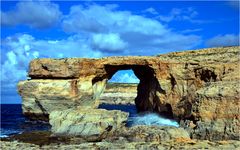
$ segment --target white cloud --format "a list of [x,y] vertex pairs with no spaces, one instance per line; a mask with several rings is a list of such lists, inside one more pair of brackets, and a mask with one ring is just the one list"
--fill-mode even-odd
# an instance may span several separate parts
[[104,6],[96,5],[92,5],[85,7],[84,7],[80,5],[78,6],[72,6],[71,9],[70,14],[64,17],[63,24],[63,29],[68,32],[75,32],[79,33],[84,32],[96,33],[111,32],[115,33],[116,32],[120,33],[123,32],[137,32],[145,34],[163,34],[167,31],[162,24],[161,25],[158,21],[137,15],[133,15],[130,11],[119,11],[117,10],[117,6],[113,7],[108,5]]
[[13,51],[11,51],[7,53],[7,57],[9,61],[9,64],[13,65],[17,64],[15,52],[14,54]]
[[21,24],[28,25],[32,27],[39,28],[45,28],[50,27],[54,25],[59,21],[61,14],[58,5],[47,1],[21,1],[23,2],[18,2],[15,9],[13,10],[8,11],[4,12],[1,12],[1,17],[2,17],[1,21],[1,25],[6,26],[13,26]]
[[[72,6],[69,15],[64,17],[62,26],[65,32],[70,32],[80,34],[85,37],[89,39],[93,39],[92,46],[97,49],[101,50],[103,52],[111,52],[117,55],[120,50],[122,55],[154,55],[165,52],[173,51],[179,49],[185,49],[192,48],[197,45],[201,43],[201,37],[196,35],[185,35],[181,32],[177,33],[172,32],[171,29],[164,25],[156,19],[149,18],[142,16],[133,14],[129,11],[119,11],[117,5],[109,5],[103,6],[97,5],[93,5],[83,6],[79,5],[77,6]],[[193,9],[188,11],[193,11],[191,15],[195,15]]]
[[99,49],[105,51],[114,52],[123,50],[125,47],[126,49],[127,43],[122,40],[119,35],[119,34],[114,33],[110,33],[108,34],[95,34],[93,35],[92,44],[94,48]]
[[1,92],[6,93],[10,91],[16,91],[16,85],[19,80],[25,80],[27,76],[27,69],[30,61],[35,58],[48,57],[58,58],[67,57],[101,57],[104,55],[99,51],[93,51],[89,45],[91,45],[86,43],[89,41],[78,36],[70,36],[69,38],[57,41],[37,40],[32,36],[27,34],[18,34],[16,35],[7,37],[1,41],[2,45],[1,51],[4,52],[1,56],[2,57],[1,70],[1,81],[2,85]]
[[[27,45],[33,41],[33,39],[31,36],[27,35],[21,35],[21,37],[16,36],[10,37],[7,38],[1,41],[3,47],[1,52],[5,52],[5,57],[3,53],[2,59],[1,68],[1,76],[2,90],[8,91],[10,89],[16,89],[16,84],[19,80],[24,79],[26,79],[28,62],[30,61],[30,59],[34,58],[32,54],[28,54],[29,48],[28,50],[29,45]],[[34,54],[37,51],[33,51]]]
[[142,12],[145,12],[155,15],[159,14],[158,13],[154,8],[150,7],[146,9]]
[[223,46],[234,46],[239,45],[239,35],[230,34],[226,34],[224,35],[218,35],[210,39],[206,42],[206,45],[210,47]]

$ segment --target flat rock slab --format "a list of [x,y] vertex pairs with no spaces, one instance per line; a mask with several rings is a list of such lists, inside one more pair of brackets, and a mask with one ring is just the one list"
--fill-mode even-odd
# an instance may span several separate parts
[[124,127],[128,117],[128,113],[122,112],[117,110],[109,111],[108,111],[104,109],[94,109],[80,108],[75,110],[71,109],[70,109],[62,111],[53,111],[50,115],[50,124],[52,125],[52,129],[51,129],[54,135],[59,136],[78,136],[86,139],[91,141],[100,140],[112,134],[118,129]]

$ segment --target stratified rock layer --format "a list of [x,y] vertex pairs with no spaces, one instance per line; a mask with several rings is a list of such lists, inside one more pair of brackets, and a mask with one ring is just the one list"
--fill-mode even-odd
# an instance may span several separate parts
[[221,47],[215,48],[198,50],[172,53],[155,57],[110,57],[99,59],[85,59],[79,58],[57,59],[36,59],[31,61],[29,69],[29,76],[31,80],[25,81],[21,81],[18,86],[19,92],[23,99],[23,109],[24,113],[31,116],[44,114],[46,116],[54,110],[61,110],[67,107],[74,108],[78,106],[90,108],[96,108],[99,104],[99,99],[104,90],[107,80],[111,78],[118,70],[132,69],[140,81],[137,88],[138,92],[135,101],[138,112],[149,111],[156,112],[163,115],[177,119],[190,131],[192,137],[207,139],[239,139],[239,116],[240,112],[239,107],[240,92],[239,83],[239,57],[240,47]]
[[83,138],[87,140],[88,141],[98,141],[109,136],[113,135],[115,131],[120,129],[124,127],[128,117],[128,113],[122,112],[117,110],[109,111],[108,111],[104,109],[88,109],[81,108],[77,109],[74,109],[76,110],[71,109],[60,111],[54,111],[50,113],[50,123],[52,127],[52,129],[51,129],[55,136],[78,136]]

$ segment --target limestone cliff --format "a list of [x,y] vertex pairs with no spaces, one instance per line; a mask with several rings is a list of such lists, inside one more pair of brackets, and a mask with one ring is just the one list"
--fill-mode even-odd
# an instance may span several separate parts
[[47,118],[49,113],[56,110],[79,107],[96,108],[99,104],[99,99],[105,88],[107,81],[119,70],[132,69],[140,81],[137,88],[137,95],[135,99],[135,103],[138,111],[151,111],[171,117],[179,121],[190,132],[192,137],[207,139],[239,139],[239,128],[240,124],[239,117],[240,112],[239,107],[240,92],[239,84],[240,78],[239,57],[240,47],[220,47],[216,48],[188,51],[171,53],[154,57],[110,57],[98,59],[75,58],[61,59],[36,59],[31,61],[29,68],[29,77],[32,79],[25,81],[20,81],[18,85],[18,90],[23,100],[23,113],[31,117],[40,117]]

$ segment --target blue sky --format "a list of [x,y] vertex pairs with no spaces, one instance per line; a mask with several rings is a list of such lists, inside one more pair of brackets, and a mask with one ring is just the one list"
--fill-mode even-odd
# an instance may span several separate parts
[[[60,1],[1,1],[1,103],[20,103],[21,101],[16,91],[16,85],[18,81],[26,79],[28,64],[31,59],[38,58],[86,57],[91,58],[96,58],[108,56],[149,55],[154,55],[177,51],[210,47],[239,45],[239,5],[238,1],[172,1],[169,2],[165,1],[142,1],[138,2],[134,1],[74,1],[70,2]],[[131,71],[122,71],[113,76],[112,81],[127,82],[136,82],[138,81]]]

